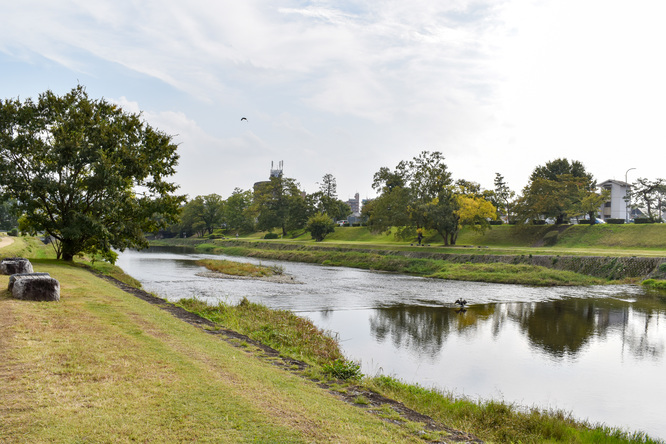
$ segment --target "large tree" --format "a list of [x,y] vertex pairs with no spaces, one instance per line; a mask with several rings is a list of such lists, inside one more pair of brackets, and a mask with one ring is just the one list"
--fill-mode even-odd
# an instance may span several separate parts
[[226,200],[224,208],[225,220],[227,225],[227,229],[239,232],[251,232],[254,228],[254,219],[251,214],[252,192],[248,190],[244,191],[238,188],[235,188],[231,195]]
[[295,179],[284,177],[280,175],[271,177],[269,181],[263,182],[257,185],[254,192],[252,208],[256,217],[258,229],[270,231],[276,227],[280,228],[283,236],[287,236],[287,231],[304,227],[311,215]]
[[37,101],[12,99],[0,100],[0,190],[5,198],[14,198],[23,216],[23,229],[33,232],[44,232],[53,239],[57,257],[68,261],[81,252],[99,253],[112,262],[115,257],[111,249],[140,248],[148,245],[142,233],[155,231],[174,221],[183,197],[172,194],[178,187],[165,179],[174,174],[178,158],[177,147],[170,136],[153,128],[142,120],[141,115],[124,112],[121,108],[103,99],[91,100],[82,86],[78,86],[62,97],[50,91],[41,94]]
[[556,159],[534,169],[530,181],[523,191],[523,195],[518,201],[516,207],[517,215],[521,221],[545,218],[554,218],[557,224],[563,223],[570,217],[576,217],[587,213],[594,220],[595,212],[607,198],[606,194],[597,192],[596,182],[591,173],[587,172],[581,162],[564,159]]

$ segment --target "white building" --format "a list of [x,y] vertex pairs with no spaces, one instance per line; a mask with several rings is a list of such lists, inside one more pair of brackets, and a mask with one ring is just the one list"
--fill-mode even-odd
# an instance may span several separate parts
[[610,200],[605,203],[599,210],[602,219],[624,219],[627,223],[630,216],[628,204],[626,200],[625,200],[630,189],[631,185],[625,182],[616,180],[608,180],[597,185],[602,189],[610,190]]

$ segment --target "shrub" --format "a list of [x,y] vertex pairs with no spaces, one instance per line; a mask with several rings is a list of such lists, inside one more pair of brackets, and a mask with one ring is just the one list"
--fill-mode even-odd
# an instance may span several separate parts
[[492,220],[488,222],[490,223],[488,224],[493,225],[502,225],[504,222],[501,220]]
[[344,380],[355,379],[359,379],[363,376],[360,370],[360,365],[354,362],[343,360],[345,359],[337,359],[331,363],[323,365],[323,372],[333,378]]
[[545,225],[546,223],[546,221],[544,220],[540,220],[536,219],[538,220],[532,220],[532,223],[535,225]]
[[592,223],[592,221],[590,220],[580,220],[579,219],[578,224],[583,225],[591,225]]
[[13,229],[9,231],[8,235],[10,236],[14,236],[15,237],[19,235],[18,230],[17,228],[13,228]]
[[655,223],[655,221],[649,218],[635,218],[634,221],[635,224],[648,224]]
[[276,233],[268,232],[270,233],[266,233],[266,236],[265,234],[264,239],[279,239],[279,235]]
[[317,214],[311,217],[308,221],[306,227],[306,231],[310,232],[313,239],[318,242],[323,240],[327,234],[334,232],[335,225],[329,216],[325,213],[321,214]]
[[611,218],[604,220],[609,224],[623,224],[625,223],[625,219],[615,218]]

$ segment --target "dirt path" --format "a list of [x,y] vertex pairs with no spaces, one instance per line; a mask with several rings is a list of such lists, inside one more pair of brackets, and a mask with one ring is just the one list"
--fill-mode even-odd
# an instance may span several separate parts
[[3,236],[1,237],[0,238],[0,248],[2,248],[11,245],[14,241],[15,240],[11,237],[7,236]]

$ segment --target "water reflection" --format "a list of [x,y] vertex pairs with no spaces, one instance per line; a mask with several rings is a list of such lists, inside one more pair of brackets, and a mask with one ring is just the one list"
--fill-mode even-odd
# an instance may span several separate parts
[[622,339],[624,353],[629,353],[639,359],[663,360],[666,344],[666,335],[660,333],[660,319],[663,330],[664,314],[662,309],[636,309],[627,301],[596,299],[591,300],[565,299],[538,303],[516,303],[475,305],[464,311],[420,306],[397,306],[374,310],[369,319],[371,335],[378,343],[391,342],[395,348],[406,348],[416,351],[419,356],[432,358],[438,356],[452,331],[457,335],[472,335],[479,329],[489,329],[492,337],[496,338],[502,329],[511,323],[515,323],[528,340],[530,347],[556,358],[574,358],[588,346],[593,339],[603,340],[611,333],[619,334]]

